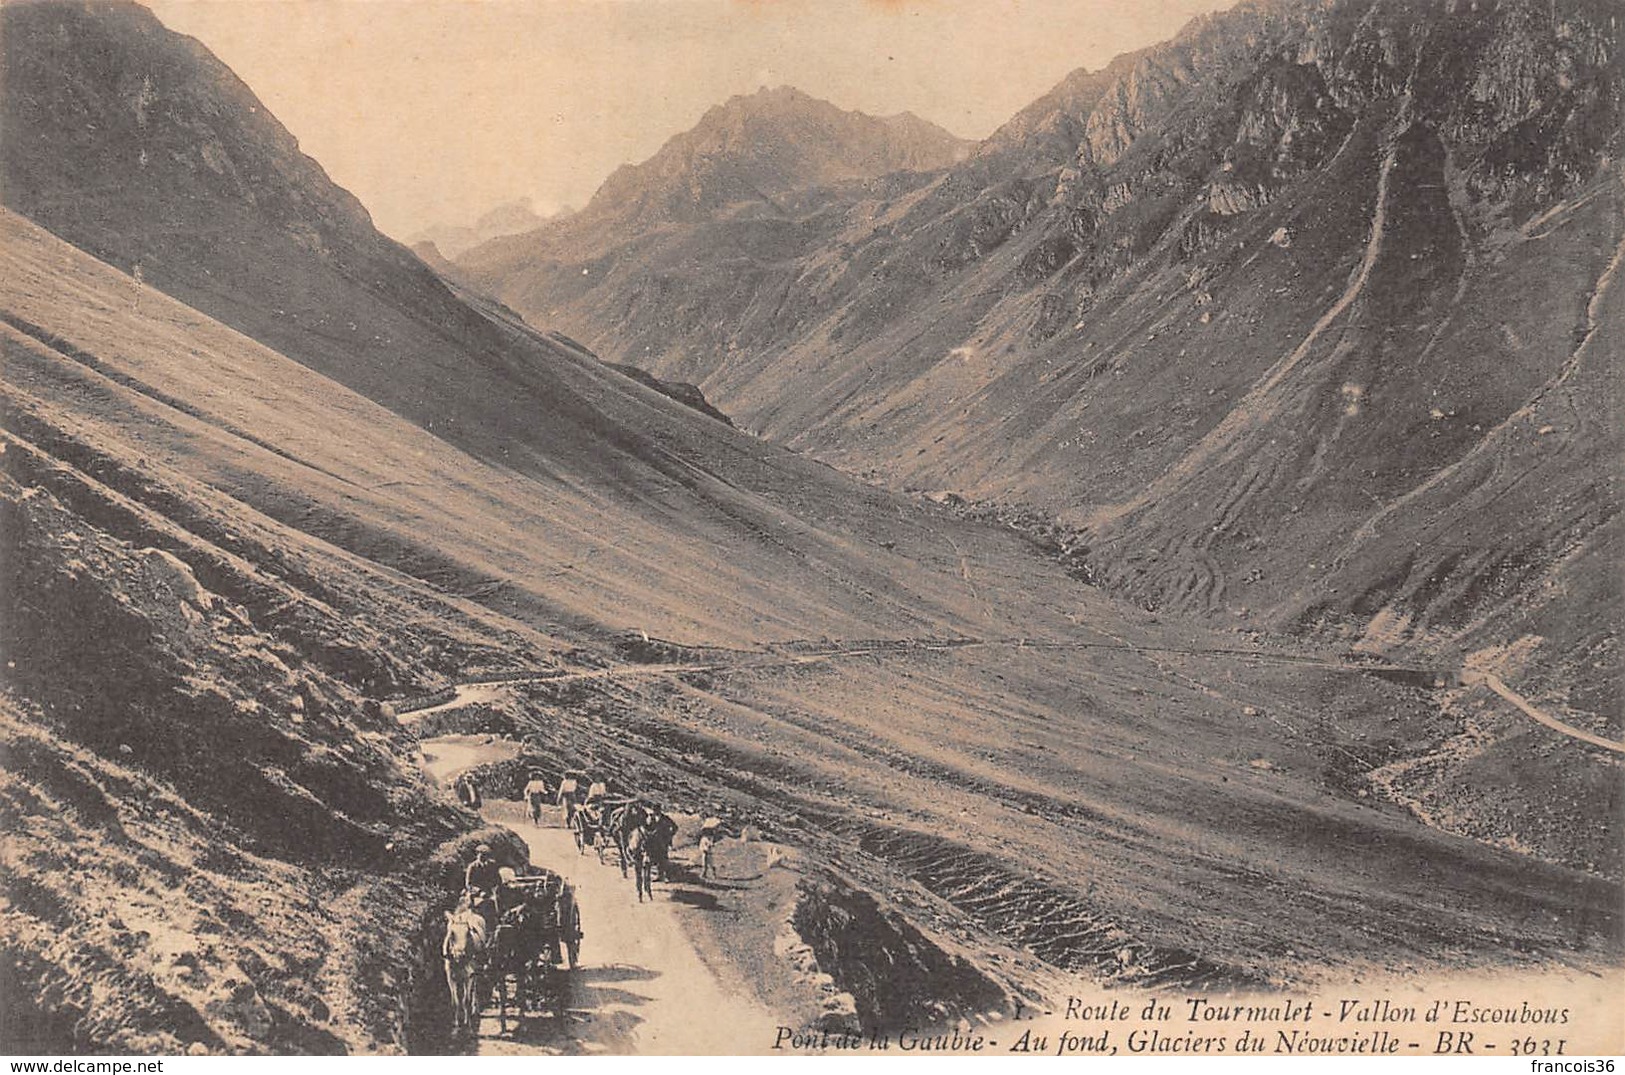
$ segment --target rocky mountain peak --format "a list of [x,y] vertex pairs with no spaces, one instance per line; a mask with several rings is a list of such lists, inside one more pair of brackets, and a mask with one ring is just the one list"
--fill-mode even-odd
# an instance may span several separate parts
[[964,156],[969,144],[937,126],[914,116],[877,117],[844,109],[787,85],[734,97],[708,110],[695,127],[674,137],[650,160],[618,169],[597,192],[585,213],[616,228],[659,220],[691,220],[714,214],[731,205],[772,204],[781,195],[823,186],[874,179],[895,172],[932,170],[948,166]]

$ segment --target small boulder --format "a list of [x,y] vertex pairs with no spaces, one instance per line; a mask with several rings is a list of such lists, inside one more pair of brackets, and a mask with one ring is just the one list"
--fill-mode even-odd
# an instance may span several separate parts
[[207,611],[213,607],[214,598],[197,580],[192,570],[186,563],[167,551],[154,548],[148,548],[141,551],[140,555],[149,574],[172,590],[186,603],[198,609]]

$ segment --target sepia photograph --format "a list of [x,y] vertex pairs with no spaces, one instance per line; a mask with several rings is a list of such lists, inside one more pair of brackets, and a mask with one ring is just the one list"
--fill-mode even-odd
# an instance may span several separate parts
[[239,1057],[788,1057],[1356,1058],[1510,1058],[1530,1073],[1607,1072],[1625,1048],[1625,68],[1620,0],[0,0],[0,1050],[15,1071],[146,1075]]

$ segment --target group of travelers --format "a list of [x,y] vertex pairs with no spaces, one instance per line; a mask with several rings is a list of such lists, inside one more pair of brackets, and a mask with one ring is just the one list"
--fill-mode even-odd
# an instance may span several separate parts
[[[556,873],[529,865],[519,871],[498,864],[490,843],[478,843],[462,874],[463,891],[455,909],[447,914],[447,930],[441,946],[453,1002],[453,1029],[467,1032],[478,1020],[482,996],[495,989],[499,1019],[506,1028],[510,984],[520,1013],[538,988],[551,989],[556,1004],[562,1005],[562,986],[556,972],[567,954],[569,967],[575,968],[582,934],[573,886]],[[575,835],[579,852],[594,846],[602,862],[609,851],[617,852],[623,876],[631,869],[640,902],[652,896],[652,880],[670,881],[669,853],[678,832],[678,823],[658,805],[641,798],[611,795],[606,781],[579,770],[567,772],[555,790],[550,788],[543,772],[529,771],[521,794],[533,824],[540,826],[549,806],[557,807],[561,824]],[[722,832],[722,820],[707,816],[699,827],[700,878],[717,877],[714,853]],[[479,810],[483,794],[473,771],[460,774],[452,783],[458,801]]]
[[[543,771],[528,770],[521,794],[531,822],[539,827],[550,807],[558,810],[559,824],[573,834],[580,854],[594,848],[603,862],[608,854],[616,854],[624,877],[630,869],[637,882],[639,899],[652,895],[651,882],[670,880],[669,854],[678,833],[678,823],[658,805],[648,799],[610,794],[608,781],[585,770],[567,770],[556,788],[551,788]],[[701,824],[698,840],[700,878],[716,877],[715,850],[722,831],[722,820],[710,816]],[[494,866],[487,853],[483,858],[478,852],[468,866],[467,889],[494,890]],[[464,773],[453,783],[460,801],[476,809],[481,797],[480,787],[471,773]]]

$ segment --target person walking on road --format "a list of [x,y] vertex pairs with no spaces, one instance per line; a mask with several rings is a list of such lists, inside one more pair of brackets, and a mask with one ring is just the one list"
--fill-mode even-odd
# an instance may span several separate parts
[[705,819],[700,827],[699,848],[701,856],[701,878],[718,876],[714,861],[715,846],[722,831],[722,822],[720,818],[712,816]]
[[549,797],[547,784],[540,773],[532,772],[529,780],[522,791],[534,826],[540,827],[543,810]]

